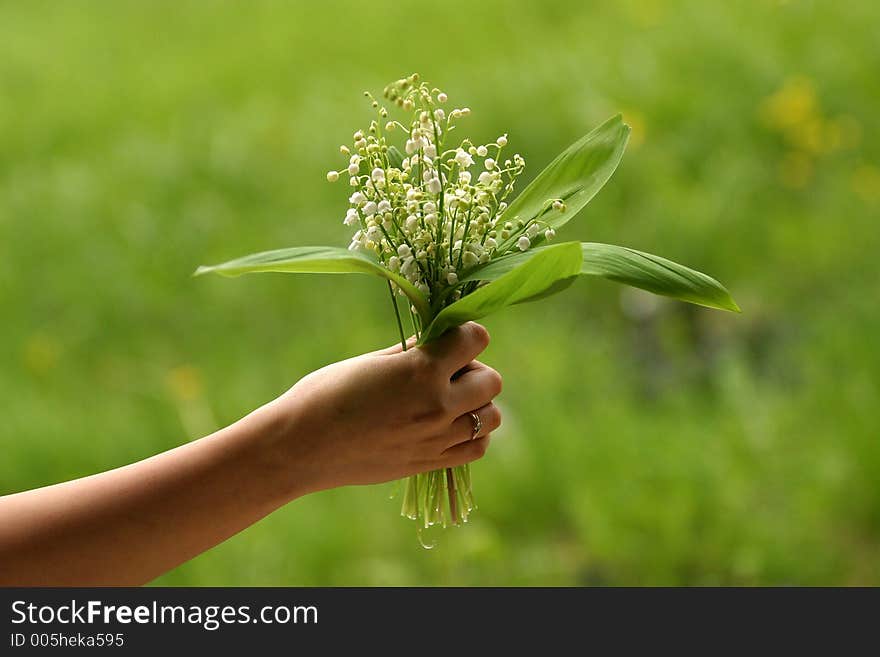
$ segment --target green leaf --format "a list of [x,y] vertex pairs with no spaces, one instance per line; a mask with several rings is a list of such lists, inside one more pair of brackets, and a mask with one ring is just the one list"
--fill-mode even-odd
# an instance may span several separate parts
[[583,261],[581,273],[585,275],[600,276],[610,280],[646,290],[653,293],[708,307],[736,312],[742,312],[726,288],[712,277],[664,258],[625,247],[596,243],[583,243]]
[[[624,247],[597,243],[581,243],[583,257],[580,271],[581,275],[597,276],[666,296],[708,307],[739,312],[739,308],[723,285],[707,275],[661,257]],[[482,266],[474,268],[462,278],[462,282],[478,280],[496,280],[519,267],[549,247],[544,246],[505,256]]]
[[423,332],[419,341],[423,344],[437,338],[450,328],[488,315],[510,305],[540,298],[560,282],[577,276],[581,268],[582,252],[579,242],[570,242],[543,248],[519,265],[504,272],[491,282],[441,310]]
[[[539,216],[547,207],[547,200],[562,199],[567,207],[561,212],[551,209],[541,216],[541,221],[555,228],[562,226],[578,213],[600,190],[615,171],[623,155],[630,131],[630,127],[623,123],[621,115],[617,115],[596,128],[564,151],[534,179],[510,205],[504,213],[505,220],[521,219],[526,222]],[[536,244],[543,241],[543,234],[539,234],[532,242]]]
[[392,167],[400,169],[402,168],[403,160],[403,154],[393,145],[388,148],[387,154],[389,165]]
[[371,274],[390,280],[399,286],[411,301],[425,324],[431,321],[430,309],[426,297],[404,278],[385,268],[375,257],[360,251],[353,251],[339,247],[317,246],[319,247],[296,247],[257,253],[214,266],[200,266],[193,275],[202,275],[208,273],[215,273],[227,276],[236,276],[247,273],[270,272],[295,273],[358,273]]

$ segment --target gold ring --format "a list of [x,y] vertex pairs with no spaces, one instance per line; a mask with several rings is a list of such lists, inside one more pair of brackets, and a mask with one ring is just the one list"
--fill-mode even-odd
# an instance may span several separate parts
[[470,440],[474,440],[482,429],[482,420],[476,412],[471,412],[469,413],[472,423],[472,432]]

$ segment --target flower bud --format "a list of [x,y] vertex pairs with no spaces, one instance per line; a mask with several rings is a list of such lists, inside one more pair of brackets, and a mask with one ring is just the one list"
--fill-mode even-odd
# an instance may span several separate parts
[[473,159],[469,153],[462,148],[458,148],[455,154],[454,161],[459,164],[460,167],[465,168],[470,167],[473,163]]

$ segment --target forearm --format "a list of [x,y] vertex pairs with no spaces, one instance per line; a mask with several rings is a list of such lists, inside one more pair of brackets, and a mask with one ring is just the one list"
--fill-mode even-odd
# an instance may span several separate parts
[[277,436],[280,431],[290,431],[269,405],[215,434],[130,465],[89,477],[0,498],[0,585],[140,585],[228,538],[309,489],[309,482],[292,470]]
[[[488,345],[489,335],[481,326],[470,323],[447,332],[428,348],[403,350],[400,345],[331,364],[303,378],[285,394],[231,426],[212,435],[114,471],[0,498],[0,585],[141,585],[230,537],[296,497],[336,486],[379,483],[421,472],[454,467],[480,458],[488,447],[489,433],[500,425],[500,412],[490,401],[501,392],[501,377],[493,370],[473,359]],[[480,433],[473,430],[472,414],[478,414]]]

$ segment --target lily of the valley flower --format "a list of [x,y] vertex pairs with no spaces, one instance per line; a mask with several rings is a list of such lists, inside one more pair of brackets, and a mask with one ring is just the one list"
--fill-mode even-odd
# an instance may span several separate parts
[[[509,138],[504,134],[488,144],[476,144],[467,139],[450,144],[448,139],[457,122],[472,112],[466,106],[446,111],[438,105],[448,102],[447,94],[426,84],[415,74],[386,86],[384,98],[406,112],[409,118],[398,122],[370,93],[365,93],[377,115],[367,129],[353,132],[351,146],[342,145],[339,152],[348,159],[345,169],[355,190],[349,198],[350,207],[342,223],[357,229],[348,248],[373,252],[386,267],[400,274],[432,299],[442,297],[452,301],[468,291],[461,282],[467,269],[512,252],[529,250],[538,238],[549,240],[555,236],[548,213],[565,210],[560,199],[548,199],[543,213],[528,222],[502,216],[526,161],[518,154],[502,157]],[[336,182],[340,177],[336,170],[327,173],[327,181]],[[398,133],[399,151],[389,138]]]

